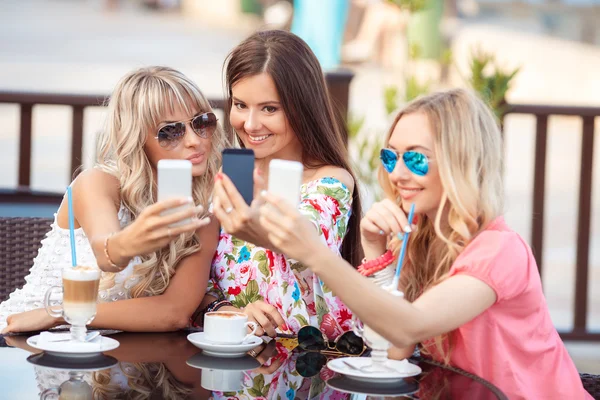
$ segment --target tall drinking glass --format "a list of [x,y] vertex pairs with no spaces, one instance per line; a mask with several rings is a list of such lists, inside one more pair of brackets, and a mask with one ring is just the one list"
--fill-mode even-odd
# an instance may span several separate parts
[[[365,366],[361,368],[366,372],[389,372],[391,368],[386,366],[388,359],[388,351],[391,345],[389,341],[364,324],[354,316],[353,319],[353,330],[356,335],[360,336],[371,349],[371,364]],[[395,267],[391,266],[381,271],[377,272],[369,278],[373,283],[396,296],[403,297],[403,293],[396,290],[391,290],[387,287],[393,279]]]
[[[62,287],[56,286],[50,287],[45,296],[44,304],[49,315],[56,318],[63,317],[66,322],[70,324],[71,341],[84,342],[87,330],[86,325],[90,323],[94,318],[96,314],[99,284],[101,273],[99,269],[90,267],[83,266],[71,267],[69,266],[62,269]],[[62,291],[62,306],[57,305],[53,299]]]

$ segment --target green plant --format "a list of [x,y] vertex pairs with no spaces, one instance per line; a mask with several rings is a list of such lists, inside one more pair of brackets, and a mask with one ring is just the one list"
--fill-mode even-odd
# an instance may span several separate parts
[[381,134],[369,135],[363,132],[365,117],[356,117],[351,115],[348,120],[348,128],[350,151],[355,170],[359,179],[373,194],[376,198],[378,197],[379,189],[375,172],[379,161],[379,151],[382,146],[383,139]]
[[506,95],[511,86],[511,82],[519,71],[520,67],[511,71],[507,70],[502,70],[496,63],[495,56],[480,49],[476,49],[472,53],[470,64],[470,77],[468,81],[470,85],[487,103],[492,109],[501,121],[507,109],[506,99]]
[[411,76],[406,79],[405,96],[405,101],[409,102],[413,100],[422,95],[429,93],[430,89],[430,82],[422,84],[418,81],[416,77]]
[[419,11],[425,8],[427,4],[428,0],[387,0],[388,2],[393,4],[401,8],[407,9],[411,12],[414,12]]

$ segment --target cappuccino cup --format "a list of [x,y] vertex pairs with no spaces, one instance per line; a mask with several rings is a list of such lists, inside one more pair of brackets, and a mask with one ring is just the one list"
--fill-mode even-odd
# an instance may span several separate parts
[[[96,314],[97,303],[99,284],[101,273],[99,269],[85,266],[78,266],[74,267],[65,267],[62,271],[62,287],[51,287],[47,292],[45,298],[45,306],[48,313],[53,317],[63,317],[71,326],[71,339],[77,341],[84,341],[86,332],[86,325],[92,321]],[[52,304],[52,296],[61,291],[62,291],[62,307],[58,308]]]
[[236,392],[244,388],[243,379],[244,371],[209,369],[203,369],[201,377],[201,386],[205,389],[213,391],[230,392]]
[[[248,316],[241,312],[229,311],[215,311],[206,313],[204,319],[204,335],[206,340],[216,344],[241,344],[254,334],[258,330],[258,325],[252,321],[248,321]],[[249,327],[252,332],[247,333]]]

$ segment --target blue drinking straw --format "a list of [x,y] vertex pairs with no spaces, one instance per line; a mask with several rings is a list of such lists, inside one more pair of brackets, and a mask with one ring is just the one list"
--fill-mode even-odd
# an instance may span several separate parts
[[72,266],[74,267],[77,265],[76,256],[75,238],[74,231],[74,219],[72,195],[72,190],[70,186],[67,189],[68,211],[68,218],[70,237],[71,256],[72,262]]
[[[400,274],[402,267],[407,245],[408,239],[410,233],[405,231],[403,241],[400,254],[398,259],[396,271],[394,278],[392,282],[392,288],[396,291],[399,283]],[[414,214],[415,206],[414,202],[411,206],[408,216],[408,224],[412,229],[412,223]]]

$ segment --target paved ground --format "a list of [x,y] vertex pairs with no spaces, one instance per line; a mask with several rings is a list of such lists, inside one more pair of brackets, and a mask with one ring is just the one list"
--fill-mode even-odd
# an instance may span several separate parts
[[[176,15],[145,12],[126,4],[117,14],[103,11],[100,1],[46,0],[3,0],[0,22],[0,90],[24,90],[75,93],[109,93],[119,77],[134,67],[151,64],[166,64],[177,68],[195,79],[208,96],[222,97],[221,67],[227,52],[253,29],[249,24],[225,28]],[[534,20],[526,33],[476,21],[457,24],[453,49],[457,64],[463,72],[467,56],[475,44],[494,51],[503,66],[523,66],[509,98],[512,102],[599,105],[600,79],[596,78],[600,65],[600,48],[540,36]],[[554,322],[558,327],[567,328],[571,325],[572,314],[580,141],[580,122],[572,118],[552,118],[551,122],[548,153],[544,266],[544,286]],[[35,109],[32,184],[35,189],[61,191],[68,183],[68,160],[61,155],[69,153],[70,111],[62,107],[40,107]],[[509,117],[506,124],[507,186],[507,219],[524,237],[529,238],[533,163],[533,119],[528,117]],[[355,115],[366,115],[372,132],[384,132],[389,122],[383,114],[382,87],[398,80],[398,72],[385,71],[376,66],[363,66],[357,69],[352,88],[351,109]],[[591,252],[589,326],[600,330],[600,152],[600,140],[596,134]],[[18,110],[16,106],[0,105],[0,187],[14,187],[17,178],[16,159],[18,144]],[[581,370],[600,372],[600,345],[573,344],[568,346]],[[91,110],[86,113],[84,158],[89,166],[93,152],[93,138],[102,123],[102,110]],[[455,69],[452,74],[452,83],[460,84],[460,75]]]

